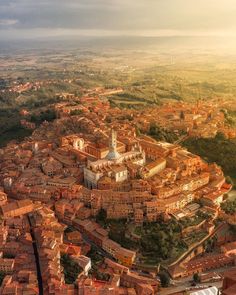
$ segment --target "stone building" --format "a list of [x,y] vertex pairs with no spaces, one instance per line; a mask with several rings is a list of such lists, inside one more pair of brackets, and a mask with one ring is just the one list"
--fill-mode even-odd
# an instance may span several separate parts
[[127,163],[139,164],[141,168],[145,163],[145,153],[142,151],[140,146],[137,146],[134,150],[120,154],[117,149],[116,131],[112,130],[111,133],[109,147],[109,151],[105,159],[101,159],[96,161],[88,161],[87,167],[84,168],[84,179],[85,185],[89,188],[94,189],[98,187],[98,182],[102,177],[106,176],[112,179],[116,182],[120,182],[124,181],[128,179],[128,174]]

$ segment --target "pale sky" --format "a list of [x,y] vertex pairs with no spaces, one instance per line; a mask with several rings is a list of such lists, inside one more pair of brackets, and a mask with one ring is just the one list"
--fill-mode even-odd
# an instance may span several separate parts
[[115,35],[168,36],[191,35],[223,35],[236,36],[236,0],[0,0],[0,38],[19,38],[51,36],[78,35],[92,36]]

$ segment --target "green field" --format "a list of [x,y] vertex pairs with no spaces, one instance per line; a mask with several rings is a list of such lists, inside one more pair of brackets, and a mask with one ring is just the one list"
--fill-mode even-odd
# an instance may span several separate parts
[[[117,106],[121,108],[132,108],[140,110],[146,107],[159,105],[167,101],[179,100],[188,101],[195,101],[199,99],[208,100],[214,98],[225,100],[236,96],[236,61],[234,55],[218,54],[211,52],[207,52],[187,50],[183,52],[179,49],[170,48],[165,51],[159,48],[158,50],[112,50],[73,50],[49,51],[29,51],[10,56],[0,55],[0,61],[1,65],[0,72],[1,77],[0,82],[0,106],[1,112],[0,127],[2,139],[2,145],[12,139],[12,129],[19,120],[19,112],[22,108],[26,108],[33,112],[38,112],[44,108],[48,108],[54,103],[61,101],[57,94],[66,92],[81,96],[89,89],[97,87],[122,87],[124,92],[107,97],[113,106]],[[20,94],[9,92],[9,88],[16,84],[37,81],[45,83],[37,90],[31,89]],[[16,140],[20,136],[16,132]]]

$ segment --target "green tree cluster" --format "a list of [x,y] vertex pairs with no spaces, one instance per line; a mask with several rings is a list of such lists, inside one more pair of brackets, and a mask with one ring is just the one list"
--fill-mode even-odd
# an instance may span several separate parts
[[62,254],[61,257],[61,265],[63,266],[64,270],[65,280],[66,284],[73,284],[77,278],[80,273],[82,272],[82,268],[75,262],[72,260],[68,254]]
[[159,141],[166,141],[171,143],[175,142],[178,138],[178,136],[173,132],[159,126],[155,123],[152,123],[150,126],[148,134],[149,135],[155,139]]
[[172,257],[176,255],[176,251],[186,250],[187,246],[186,245],[181,238],[181,226],[174,221],[171,221],[167,223],[162,222],[156,223],[150,223],[144,224],[143,230],[140,243],[141,247],[141,251],[144,256],[149,256],[159,258],[159,260],[165,260]]
[[36,123],[34,124],[40,125],[42,122],[47,121],[49,122],[55,120],[56,118],[56,113],[54,109],[49,109],[45,111],[44,111],[37,115],[31,115],[31,122]]
[[236,212],[236,200],[232,200],[234,201],[227,201],[221,204],[221,209],[226,213],[232,215]]
[[76,115],[81,115],[85,112],[82,110],[72,110],[70,113],[71,116]]
[[96,222],[100,224],[101,226],[106,227],[107,227],[107,214],[105,210],[104,209],[100,209],[100,210],[97,215],[96,218]]
[[225,136],[219,133],[213,138],[189,138],[183,143],[186,148],[190,151],[200,156],[209,162],[214,162],[222,167],[226,175],[235,176],[236,166],[236,139],[226,139]]

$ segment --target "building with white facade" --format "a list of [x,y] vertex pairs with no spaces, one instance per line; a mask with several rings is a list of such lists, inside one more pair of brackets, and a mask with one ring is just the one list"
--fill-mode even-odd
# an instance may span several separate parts
[[111,133],[109,145],[109,151],[105,159],[101,159],[96,161],[88,161],[87,165],[84,169],[84,179],[85,185],[89,188],[93,189],[97,188],[98,182],[103,176],[109,177],[116,182],[122,182],[128,179],[128,170],[126,164],[131,163],[139,165],[142,167],[146,163],[145,155],[140,146],[135,147],[132,151],[127,152],[120,154],[117,150],[117,136],[116,131],[112,130]]

